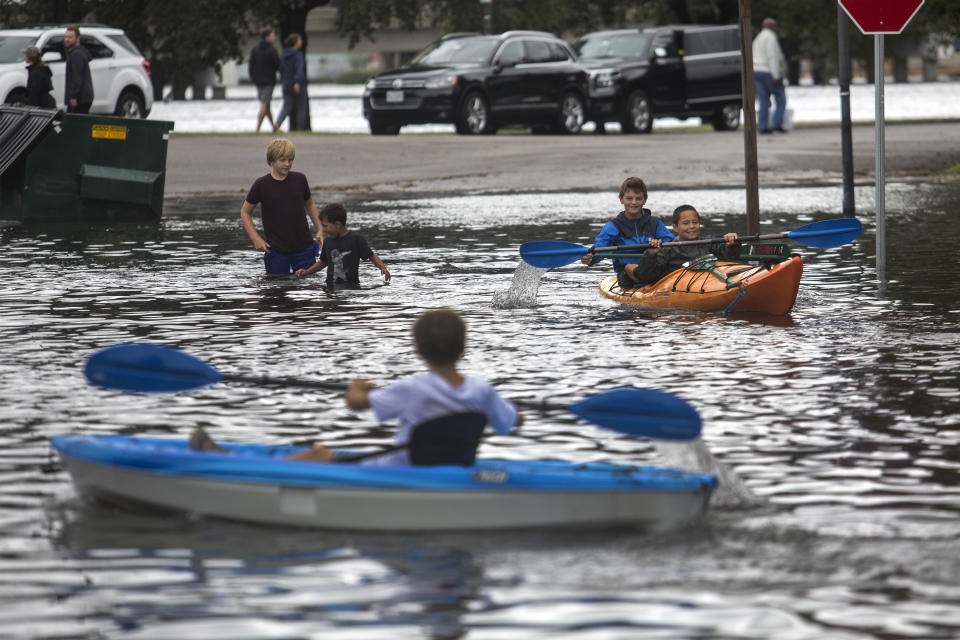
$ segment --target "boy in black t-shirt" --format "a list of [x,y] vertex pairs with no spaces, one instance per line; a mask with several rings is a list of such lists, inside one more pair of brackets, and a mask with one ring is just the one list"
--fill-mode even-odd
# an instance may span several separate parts
[[[319,247],[323,240],[323,233],[317,209],[311,195],[306,177],[302,173],[291,171],[295,155],[295,147],[288,139],[279,138],[270,142],[267,148],[266,159],[271,168],[270,173],[257,179],[250,188],[241,209],[242,223],[255,248],[264,252],[264,262],[267,274],[286,274],[307,268],[314,264]],[[252,215],[257,204],[261,205],[261,217],[265,239],[259,235],[252,221]],[[307,223],[307,214],[313,222],[316,229],[316,236],[311,236]]]
[[346,210],[341,203],[329,203],[320,210],[320,218],[323,229],[326,234],[319,260],[309,268],[296,270],[297,277],[309,275],[327,266],[327,287],[339,285],[359,286],[359,263],[361,259],[369,260],[379,269],[386,282],[390,281],[391,276],[387,268],[378,255],[371,250],[365,238],[357,232],[350,231],[346,225]]

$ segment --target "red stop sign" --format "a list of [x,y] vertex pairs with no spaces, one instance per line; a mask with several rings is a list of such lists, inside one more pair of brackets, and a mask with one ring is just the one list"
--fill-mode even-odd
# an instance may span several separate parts
[[841,6],[864,34],[897,34],[901,32],[923,4],[923,0],[838,0]]

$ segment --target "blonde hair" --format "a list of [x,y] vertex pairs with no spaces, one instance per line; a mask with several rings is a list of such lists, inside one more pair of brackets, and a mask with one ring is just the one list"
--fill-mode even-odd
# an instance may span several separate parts
[[271,141],[268,146],[266,152],[266,158],[268,165],[271,165],[277,160],[281,158],[290,158],[292,161],[295,157],[295,146],[290,140],[283,138],[279,138]]

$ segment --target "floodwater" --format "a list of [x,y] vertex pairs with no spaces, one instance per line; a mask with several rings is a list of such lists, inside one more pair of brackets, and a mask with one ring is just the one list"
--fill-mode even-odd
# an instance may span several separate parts
[[[843,247],[823,251],[792,244],[806,264],[796,309],[784,318],[646,312],[602,300],[595,286],[608,267],[518,272],[518,245],[525,240],[554,239],[589,244],[599,224],[618,209],[612,193],[549,193],[447,197],[403,196],[347,201],[351,227],[364,233],[395,275],[389,286],[366,264],[363,290],[327,293],[320,279],[268,280],[238,221],[236,200],[170,200],[160,225],[6,227],[0,234],[0,377],[0,636],[14,638],[232,639],[321,638],[619,639],[624,638],[951,638],[960,636],[960,290],[956,276],[960,228],[959,185],[893,183],[887,186],[887,283],[875,281],[873,216],[863,214],[864,236]],[[621,384],[661,388],[687,398],[704,417],[703,443],[665,448],[573,420],[569,415],[529,413],[521,433],[485,439],[482,455],[624,462],[706,459],[726,480],[707,519],[667,535],[630,531],[380,535],[255,526],[193,517],[134,513],[78,500],[47,444],[57,434],[118,432],[182,436],[199,424],[223,440],[370,445],[387,437],[369,414],[352,414],[335,394],[224,383],[177,395],[133,395],[91,388],[81,376],[83,361],[94,349],[123,341],[151,341],[185,349],[225,372],[342,381],[360,375],[381,384],[420,368],[409,346],[409,324],[421,310],[443,304],[459,308],[467,320],[470,341],[464,368],[491,378],[508,397],[539,398],[562,404]],[[763,189],[763,233],[776,233],[839,214],[839,187]],[[651,192],[651,206],[660,215],[691,201],[706,215],[706,236],[745,228],[741,190]],[[872,211],[872,186],[856,191],[859,209]]]

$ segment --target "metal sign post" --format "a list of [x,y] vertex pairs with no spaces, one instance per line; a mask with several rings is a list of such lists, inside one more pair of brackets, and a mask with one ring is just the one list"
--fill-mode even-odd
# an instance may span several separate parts
[[885,253],[884,138],[884,79],[885,71],[884,48],[884,34],[899,34],[919,9],[924,0],[838,0],[839,4],[847,13],[865,35],[874,35],[876,107],[875,112],[876,129],[875,140],[876,167],[876,269],[878,280],[882,288],[885,279]]
[[875,72],[875,173],[876,229],[876,269],[878,281],[882,284],[885,280],[885,176],[884,162],[885,142],[884,119],[884,80],[885,73],[884,38],[883,34],[876,34],[874,38]]

